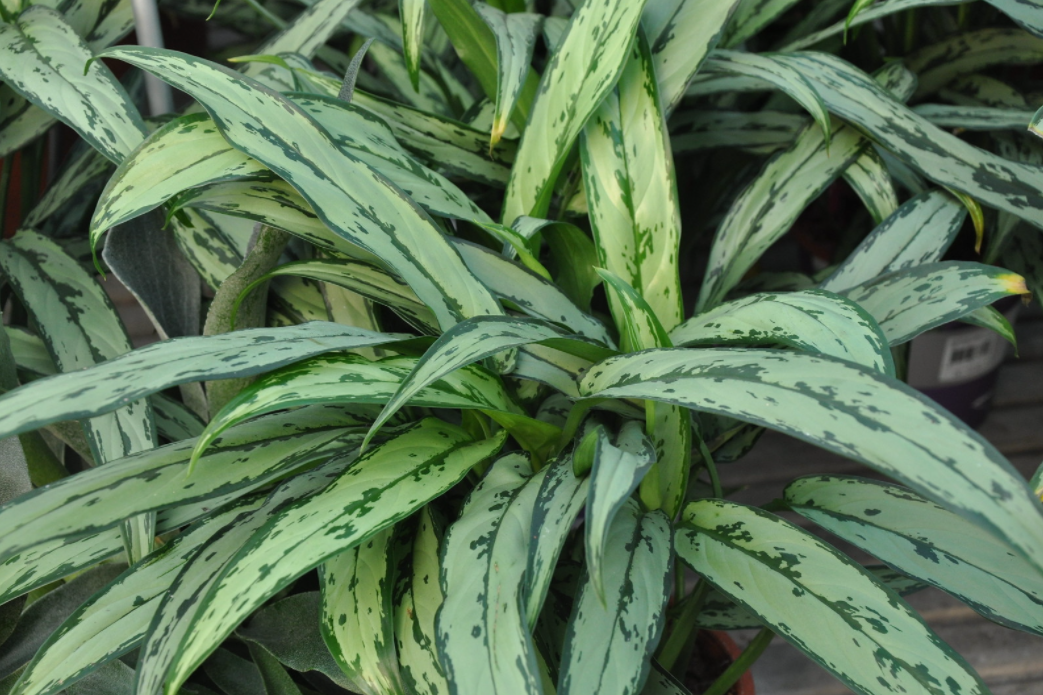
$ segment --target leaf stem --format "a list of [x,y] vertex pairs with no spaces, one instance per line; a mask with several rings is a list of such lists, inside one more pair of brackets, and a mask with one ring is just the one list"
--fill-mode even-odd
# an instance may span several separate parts
[[770,628],[766,627],[759,632],[740,655],[718,678],[702,695],[725,695],[728,691],[762,654],[776,634]]
[[690,651],[693,644],[697,626],[696,622],[712,586],[705,579],[701,579],[692,593],[676,607],[677,611],[672,632],[667,639],[661,646],[657,659],[664,668],[673,672],[681,655]]
[[701,456],[703,457],[710,479],[714,497],[719,499],[724,497],[717,469],[711,453],[700,433],[695,433]]
[[289,23],[283,20],[266,8],[257,0],[246,0],[246,3],[252,7],[256,11],[267,21],[280,30],[285,28]]

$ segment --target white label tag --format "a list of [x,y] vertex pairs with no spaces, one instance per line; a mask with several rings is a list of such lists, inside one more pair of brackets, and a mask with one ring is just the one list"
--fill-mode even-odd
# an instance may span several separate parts
[[1004,339],[994,332],[986,329],[974,331],[964,331],[953,335],[946,340],[938,377],[939,383],[948,383],[972,380],[988,373],[1002,362],[1006,352]]

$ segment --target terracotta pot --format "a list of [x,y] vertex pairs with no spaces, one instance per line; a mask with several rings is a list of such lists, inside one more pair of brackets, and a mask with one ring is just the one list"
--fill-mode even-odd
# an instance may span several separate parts
[[[710,683],[705,683],[703,687],[707,687],[740,655],[742,651],[727,632],[721,631],[699,630],[696,641],[696,654],[691,665],[697,667],[696,660],[700,660],[699,666],[707,671],[706,675],[710,677]],[[747,670],[729,691],[729,695],[755,695],[755,690],[752,674]],[[693,691],[693,695],[699,695],[698,691]]]

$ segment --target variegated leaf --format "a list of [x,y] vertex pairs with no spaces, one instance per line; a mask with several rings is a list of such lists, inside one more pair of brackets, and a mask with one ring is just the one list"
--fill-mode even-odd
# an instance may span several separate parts
[[26,228],[42,230],[53,216],[65,215],[73,211],[81,216],[86,212],[86,206],[94,204],[97,191],[94,187],[100,178],[108,175],[111,171],[112,163],[98,151],[88,147],[82,147],[79,152],[70,153],[68,162],[37,203],[25,218],[22,224]]
[[688,85],[711,50],[715,48],[739,0],[659,0],[645,4],[642,24],[651,45],[662,110],[668,116],[683,96]]
[[827,147],[831,136],[831,124],[830,117],[822,100],[801,73],[773,57],[758,54],[718,49],[712,53],[707,62],[706,67],[713,72],[747,76],[769,83],[790,97],[806,110],[822,130]]
[[1038,211],[1043,210],[1043,171],[1038,167],[1007,160],[980,149],[933,125],[898,102],[868,76],[839,59],[819,53],[801,53],[779,57],[803,72],[831,111],[840,117],[851,121],[913,169],[933,181],[970,196],[984,204],[1009,212],[1033,224],[1040,224]]
[[684,515],[685,526],[677,530],[675,543],[678,555],[718,589],[754,612],[763,622],[858,693],[868,695],[880,692],[881,688],[897,692],[933,694],[951,692],[984,695],[990,692],[972,668],[934,633],[908,605],[866,571],[823,542],[787,522],[759,509],[719,500],[704,500],[688,505]]
[[673,347],[669,336],[652,308],[637,291],[622,278],[610,271],[599,268],[595,270],[604,281],[607,293],[616,315],[616,323],[621,336],[621,349],[626,353],[654,347]]
[[[711,590],[707,596],[697,620],[698,626],[703,629],[719,630],[761,629],[764,625],[757,616],[745,607],[716,590]],[[928,587],[927,583],[912,578],[894,570],[886,565],[874,565],[863,568],[900,596],[905,596],[922,590]]]
[[524,599],[526,619],[530,629],[534,629],[547,596],[557,563],[573,524],[587,499],[590,482],[590,477],[579,478],[574,474],[573,457],[569,450],[559,455],[556,460],[548,464],[533,505],[530,535],[532,541],[529,546],[525,577]]
[[[12,532],[0,540],[0,559],[6,561],[40,543],[55,539],[71,539],[111,528],[129,516],[206,499],[258,485],[305,461],[316,449],[350,433],[345,424],[351,422],[340,409],[312,409],[294,416],[280,415],[236,428],[217,441],[205,456],[200,469],[189,478],[185,476],[194,441],[178,442],[101,466],[41,488],[0,508],[0,523]],[[105,493],[117,487],[122,493],[114,496]]]
[[715,236],[708,267],[696,305],[696,311],[701,312],[716,306],[769,247],[787,230],[810,201],[818,197],[847,167],[861,156],[867,146],[866,141],[850,127],[842,126],[834,129],[828,151],[823,133],[817,125],[811,125],[798,136],[794,144],[767,162],[758,176],[735,200]]
[[[304,3],[309,6],[307,10],[299,15],[279,33],[260,46],[256,52],[260,54],[276,54],[290,52],[310,57],[324,45],[337,29],[346,16],[358,6],[360,0],[311,0]],[[263,64],[248,63],[244,70],[245,74],[252,77],[253,73],[263,70]]]
[[356,451],[350,451],[313,470],[291,477],[269,494],[230,518],[183,565],[175,578],[149,603],[150,612],[138,663],[135,693],[142,695],[162,695],[165,677],[175,655],[173,648],[180,644],[192,623],[184,618],[191,615],[201,596],[212,588],[229,562],[262,527],[281,513],[286,506],[320,492],[333,481],[340,477],[356,458]]
[[629,48],[639,24],[645,0],[592,0],[582,4],[572,16],[561,45],[554,53],[544,73],[507,187],[502,217],[505,224],[510,224],[521,215],[545,217],[556,181],[568,153],[588,119],[611,89],[629,57]]
[[917,101],[922,101],[956,78],[984,70],[996,65],[1013,64],[1033,64],[1043,58],[1043,40],[1019,29],[1002,27],[963,32],[913,52],[904,59],[907,65],[918,77]]
[[185,209],[172,216],[169,222],[179,248],[206,284],[214,291],[242,264],[243,258],[237,246],[224,232],[224,228],[214,220],[220,219],[226,222],[235,218],[217,215],[212,216],[197,210]]
[[429,417],[378,448],[370,450],[322,492],[284,508],[261,528],[224,568],[212,588],[200,599],[193,616],[183,616],[189,625],[174,653],[173,664],[163,687],[175,691],[202,660],[254,609],[303,573],[404,518],[457,483],[474,466],[494,455],[505,442],[502,436],[474,443],[458,428]]
[[[196,444],[196,456],[200,455],[225,429],[245,420],[269,412],[311,404],[387,404],[418,363],[415,357],[390,357],[374,362],[357,355],[341,354],[305,360],[261,378],[239,393],[212,419],[203,435]],[[524,417],[520,408],[512,401],[495,375],[475,364],[446,375],[416,392],[409,401],[415,405],[444,408],[481,409]],[[346,383],[353,384],[350,390],[343,388]]]
[[373,535],[355,547],[329,559],[320,568],[323,603],[322,619],[320,624],[325,642],[342,669],[364,695],[399,695],[407,692],[399,672],[394,636],[394,608],[393,593],[396,569],[400,558],[396,556],[405,550],[400,536],[396,541],[395,528],[389,527]]
[[584,584],[578,594],[569,623],[557,691],[563,695],[602,693],[609,695],[635,695],[640,692],[648,676],[651,656],[659,641],[665,622],[667,601],[669,597],[673,553],[670,521],[660,510],[643,514],[636,500],[629,500],[614,518],[607,532],[605,562],[605,597],[600,597],[590,584]]
[[405,62],[414,90],[418,90],[420,81],[422,46],[427,5],[426,0],[399,0],[399,6],[402,29],[402,39]]
[[529,71],[535,42],[542,20],[542,15],[527,13],[508,13],[480,1],[473,6],[495,35],[497,54],[497,81],[494,116],[491,131],[491,147],[495,147],[505,133],[517,100]]
[[542,695],[535,649],[523,614],[526,560],[531,542],[529,538],[534,503],[547,469],[534,476],[527,456],[515,453],[506,455],[495,462],[481,482],[468,497],[459,519],[448,528],[442,560],[441,583],[445,598],[437,617],[437,643],[440,657],[453,695],[474,693]]
[[[585,191],[600,265],[623,279],[646,301],[665,329],[670,330],[682,320],[682,312],[678,260],[681,224],[671,150],[656,83],[651,50],[640,30],[623,67],[616,92],[609,93],[583,129],[580,146]],[[610,303],[617,325],[623,325],[617,299]]]
[[1026,294],[1028,290],[1023,277],[1002,269],[970,262],[949,261],[919,265],[876,278],[844,291],[844,295],[861,306],[876,319],[891,346],[901,344],[930,329],[957,319],[1012,294]]
[[656,453],[651,441],[646,437],[639,422],[631,420],[622,426],[614,446],[602,430],[599,434],[594,448],[585,522],[586,558],[591,585],[602,607],[607,607],[606,573],[612,561],[609,545],[614,520],[642,479],[656,461]]
[[844,179],[858,195],[876,223],[878,224],[895,212],[899,205],[893,182],[884,162],[875,149],[869,148],[843,173]]
[[112,161],[119,162],[140,143],[147,133],[143,120],[124,89],[102,63],[94,60],[84,75],[83,66],[94,57],[91,50],[58,13],[44,6],[34,6],[25,11],[14,22],[0,26],[0,74],[8,85],[38,106],[69,125],[87,141]]
[[885,374],[894,375],[895,366],[887,340],[873,316],[858,304],[842,296],[820,290],[804,290],[790,293],[760,293],[726,303],[696,316],[677,327],[671,334],[673,344],[680,347],[699,345],[773,346],[782,345],[807,352],[827,355],[860,364]]
[[906,574],[923,580],[956,596],[986,617],[1009,627],[1043,635],[1043,577],[1037,569],[1020,557],[1004,543],[977,525],[950,512],[905,488],[860,478],[817,476],[797,479],[787,486],[784,497],[790,508],[833,533],[858,546]]
[[[469,316],[502,313],[498,303],[465,267],[429,217],[406,198],[399,189],[357,159],[340,151],[328,132],[302,110],[278,94],[213,63],[157,49],[125,48],[108,50],[104,56],[117,57],[149,71],[194,96],[209,108],[224,138],[296,186],[327,226],[344,238],[372,252],[394,269],[428,304],[444,329]],[[434,276],[432,268],[443,270]]]
[[768,110],[749,112],[712,110],[679,112],[670,122],[677,129],[671,138],[671,145],[675,155],[701,150],[732,147],[745,149],[758,153],[770,153],[790,146],[808,123],[808,119],[802,115]]
[[866,238],[819,286],[826,291],[840,292],[883,275],[939,260],[951,244],[966,219],[966,208],[957,200],[943,191],[936,190],[914,196],[875,228]]
[[1043,513],[1016,471],[995,448],[948,413],[902,383],[862,367],[820,356],[756,349],[653,350],[609,359],[591,368],[579,386],[584,397],[652,399],[735,418],[775,429],[871,466],[962,515],[979,520],[1008,541],[1036,566],[1043,568]]
[[933,124],[941,128],[990,131],[1005,130],[1023,131],[1031,121],[1033,113],[1031,110],[1020,110],[979,106],[954,106],[946,104],[921,104],[914,107],[913,111]]
[[785,12],[796,4],[797,0],[740,0],[736,9],[726,29],[725,37],[722,43],[726,46],[735,46],[754,36]]
[[8,436],[65,420],[92,417],[118,409],[126,404],[180,383],[256,375],[308,357],[328,352],[381,345],[400,340],[407,336],[382,334],[332,323],[315,322],[297,326],[269,329],[251,329],[214,336],[180,338],[153,344],[87,369],[35,381],[0,397],[0,432]]
[[395,609],[395,638],[401,675],[407,686],[419,695],[444,695],[449,689],[437,653],[435,619],[443,600],[439,577],[440,565],[441,530],[429,506],[421,510],[417,524],[417,532],[413,541],[409,571],[400,575],[401,583]]

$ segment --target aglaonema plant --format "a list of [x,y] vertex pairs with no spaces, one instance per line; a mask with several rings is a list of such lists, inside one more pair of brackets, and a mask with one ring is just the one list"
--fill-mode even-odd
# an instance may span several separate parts
[[[320,0],[289,22],[265,10],[281,31],[231,67],[170,50],[89,45],[68,18],[97,6],[85,0],[62,7],[8,7],[0,34],[0,76],[29,103],[71,126],[91,147],[69,163],[24,227],[0,245],[0,268],[25,321],[4,331],[0,428],[10,480],[0,510],[0,603],[9,627],[0,633],[0,687],[20,695],[85,692],[306,694],[314,690],[373,694],[600,693],[679,694],[697,628],[761,629],[739,666],[781,635],[858,693],[988,693],[981,679],[899,596],[934,584],[1002,625],[1043,634],[1043,509],[1022,478],[991,444],[897,379],[893,350],[934,326],[961,318],[1011,333],[991,303],[1027,291],[1022,276],[988,264],[942,259],[976,201],[1034,225],[1043,206],[1041,169],[970,145],[908,108],[917,77],[898,62],[870,75],[828,53],[742,51],[773,17],[736,0],[597,0],[535,8],[532,3],[402,0],[397,16],[347,0]],[[776,153],[727,199],[690,317],[682,293],[689,276],[669,122],[707,125],[697,99],[753,89],[779,90],[798,126],[767,149]],[[796,291],[750,292],[746,273],[824,189],[843,175],[879,223],[848,257]],[[741,458],[767,427],[871,466],[891,482],[831,476],[797,479],[763,509],[726,500],[716,464]],[[193,100],[181,115],[145,121],[101,58],[127,63],[167,82]],[[132,289],[165,339],[134,351],[94,272],[94,264]],[[89,223],[55,236],[54,215],[110,167]],[[790,509],[885,562],[867,569],[777,513]],[[51,451],[70,447],[92,466],[69,476]],[[354,55],[335,33],[377,39]],[[894,179],[925,185],[900,205]],[[994,2],[1035,32],[1022,4]],[[54,240],[88,240],[94,259]],[[214,293],[203,318],[197,273]],[[708,692],[726,692],[731,671]]]

